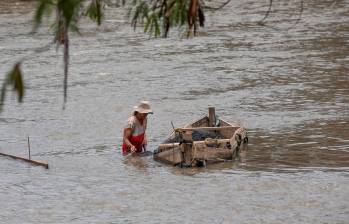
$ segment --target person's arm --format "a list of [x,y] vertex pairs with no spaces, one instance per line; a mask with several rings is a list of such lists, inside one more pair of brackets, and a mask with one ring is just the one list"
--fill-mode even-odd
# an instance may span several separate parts
[[147,137],[145,133],[144,136],[143,143],[142,144],[146,146],[147,144]]
[[145,150],[147,143],[147,138],[146,134],[147,124],[147,119],[145,119],[145,127],[144,138],[142,143],[144,150],[145,151],[147,150]]
[[132,134],[132,129],[130,128],[125,128],[124,130],[124,134],[123,139],[127,147],[130,148],[131,152],[135,152],[137,150],[135,146],[133,145],[132,144],[129,140],[129,139]]

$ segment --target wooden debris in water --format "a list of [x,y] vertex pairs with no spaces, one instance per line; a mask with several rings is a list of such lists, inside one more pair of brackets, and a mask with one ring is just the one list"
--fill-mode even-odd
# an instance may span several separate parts
[[21,160],[27,162],[31,164],[45,167],[47,170],[49,167],[49,166],[47,162],[34,160],[21,157],[13,155],[2,153],[0,153],[1,156],[4,156],[9,157],[13,159]]

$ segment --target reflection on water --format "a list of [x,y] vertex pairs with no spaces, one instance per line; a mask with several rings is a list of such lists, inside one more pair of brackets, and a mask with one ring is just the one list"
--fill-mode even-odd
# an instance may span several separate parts
[[279,132],[266,133],[259,130],[252,131],[250,138],[251,139],[244,166],[250,166],[259,168],[277,170],[287,168],[291,169],[313,167],[342,168],[347,168],[349,164],[349,141],[348,136],[349,130],[349,126],[347,121],[340,120],[328,121],[315,120],[315,121],[297,126],[292,129],[285,129]]
[[139,154],[137,153],[134,153],[130,154],[124,155],[123,162],[125,165],[125,167],[133,167],[139,170],[146,172],[148,167],[149,167],[149,159],[152,158],[152,153],[143,153]]
[[[135,32],[126,24],[123,10],[108,8],[104,23],[98,28],[83,20],[81,26],[81,35],[71,34],[71,61],[67,108],[62,112],[62,53],[51,49],[28,59],[23,64],[27,89],[24,103],[20,105],[11,97],[7,99],[5,110],[0,115],[0,151],[26,156],[26,138],[30,135],[33,158],[47,160],[50,165],[49,171],[0,157],[0,202],[0,222],[5,223],[263,223],[346,223],[349,218],[348,204],[349,138],[349,66],[349,29],[348,0],[334,1],[305,1],[301,19],[296,26],[292,27],[298,16],[300,1],[275,1],[274,10],[263,26],[257,24],[263,17],[268,7],[268,1],[233,1],[221,11],[208,13],[206,27],[200,31],[200,36],[189,40],[179,38],[174,29],[168,39],[150,39],[139,30]],[[205,168],[180,169],[154,162],[151,157],[122,156],[120,150],[122,128],[133,106],[141,99],[149,99],[155,112],[149,119],[149,150],[155,149],[172,130],[171,121],[178,127],[207,114],[207,106],[215,106],[218,114],[225,120],[234,121],[246,126],[249,132],[249,146],[234,162],[215,164]],[[42,46],[52,40],[52,36],[44,29],[34,36],[29,36],[35,1],[16,1],[2,0],[0,4],[0,73],[5,74],[13,63],[36,47]]]

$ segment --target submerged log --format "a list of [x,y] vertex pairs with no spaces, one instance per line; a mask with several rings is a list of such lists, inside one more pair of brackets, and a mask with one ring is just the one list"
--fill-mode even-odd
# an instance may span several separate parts
[[0,153],[1,156],[4,156],[9,157],[13,159],[21,160],[32,164],[35,165],[42,166],[46,168],[47,170],[49,167],[47,162],[46,162],[34,160],[21,157],[13,155],[2,153]]

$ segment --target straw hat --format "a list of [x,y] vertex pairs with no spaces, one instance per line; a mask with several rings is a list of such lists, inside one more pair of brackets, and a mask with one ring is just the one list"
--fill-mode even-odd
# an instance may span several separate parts
[[140,113],[149,114],[153,114],[153,113],[151,109],[148,101],[141,101],[139,105],[138,106],[134,106],[134,111],[136,111]]

